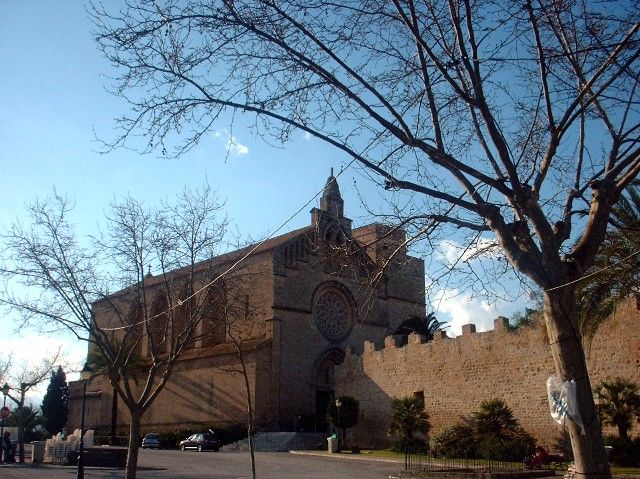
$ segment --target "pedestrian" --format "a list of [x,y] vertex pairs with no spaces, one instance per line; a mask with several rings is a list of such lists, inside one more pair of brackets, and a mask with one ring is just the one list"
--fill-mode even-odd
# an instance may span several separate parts
[[15,460],[12,453],[13,452],[12,445],[10,437],[10,432],[6,430],[2,439],[2,447],[4,459],[4,463],[13,463]]

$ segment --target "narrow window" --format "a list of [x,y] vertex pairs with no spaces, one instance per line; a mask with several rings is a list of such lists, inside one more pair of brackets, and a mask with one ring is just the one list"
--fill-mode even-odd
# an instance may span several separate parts
[[419,400],[422,404],[423,408],[425,406],[425,402],[424,391],[417,391],[413,393],[413,396]]

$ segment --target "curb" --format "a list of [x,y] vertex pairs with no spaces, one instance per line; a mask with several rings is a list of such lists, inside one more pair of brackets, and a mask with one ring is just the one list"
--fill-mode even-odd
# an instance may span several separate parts
[[[36,469],[45,470],[50,469],[74,471],[78,469],[78,466],[49,463],[26,463],[22,463],[0,464],[0,468],[25,469]],[[84,470],[105,471],[123,471],[127,468],[100,466],[84,466]],[[142,471],[158,471],[167,470],[167,468],[161,467],[139,466],[135,470]]]
[[[332,459],[340,459],[358,461],[364,461],[377,462],[392,463],[400,465],[403,465],[404,460],[400,459],[396,459],[375,457],[369,457],[365,454],[361,454],[357,455],[349,454],[332,453],[317,451],[308,451],[292,450],[288,452],[295,455],[303,455],[321,457]],[[612,479],[640,479],[640,475],[634,474],[612,474]],[[566,471],[556,471],[556,477],[562,477]]]
[[340,459],[358,461],[381,462],[395,464],[404,464],[404,459],[398,459],[374,457],[367,457],[367,454],[345,454],[324,452],[292,450],[288,453],[296,455],[303,455],[321,457],[333,459]]

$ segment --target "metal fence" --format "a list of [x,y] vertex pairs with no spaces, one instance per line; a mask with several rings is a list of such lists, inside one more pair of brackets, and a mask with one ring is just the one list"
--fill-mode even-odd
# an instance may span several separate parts
[[425,449],[411,448],[405,449],[405,470],[447,471],[452,470],[463,472],[497,472],[518,471],[526,468],[524,462],[506,461],[493,460],[489,459],[465,458],[443,458],[430,456]]

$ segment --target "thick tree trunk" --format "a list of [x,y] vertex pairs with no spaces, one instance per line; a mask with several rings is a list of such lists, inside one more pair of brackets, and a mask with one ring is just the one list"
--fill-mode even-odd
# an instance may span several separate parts
[[126,470],[125,479],[136,479],[138,455],[140,443],[140,435],[141,415],[136,411],[131,411],[131,417],[128,452]]
[[576,321],[577,317],[575,306],[575,289],[571,285],[544,293],[544,313],[551,350],[556,368],[556,373],[562,381],[575,380],[577,395],[577,404],[584,426],[584,435],[574,421],[567,419],[566,424],[570,434],[576,469],[579,477],[592,478],[610,478],[611,474],[607,460],[601,429],[593,399],[586,363],[581,335]]
[[111,432],[110,430],[111,437],[110,441],[112,446],[116,444],[117,417],[118,403],[118,396],[117,391],[114,387],[113,389],[111,417]]

